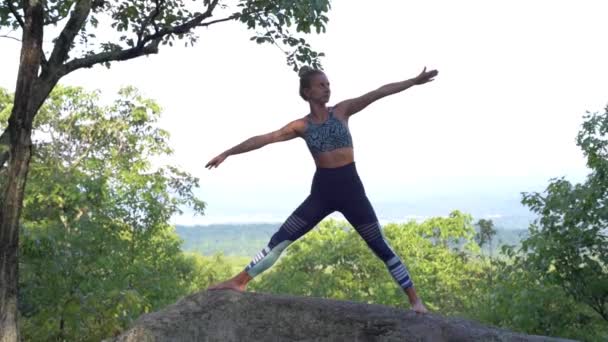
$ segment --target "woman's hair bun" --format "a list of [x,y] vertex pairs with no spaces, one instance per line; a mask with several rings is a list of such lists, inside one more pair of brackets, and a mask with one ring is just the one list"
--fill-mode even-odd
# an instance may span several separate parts
[[315,70],[312,67],[305,65],[301,67],[298,72],[299,77],[302,77],[311,72]]

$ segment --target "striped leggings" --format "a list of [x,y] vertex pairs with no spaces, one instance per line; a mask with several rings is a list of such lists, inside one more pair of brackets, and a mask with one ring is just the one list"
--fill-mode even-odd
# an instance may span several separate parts
[[310,195],[306,199],[288,218],[276,233],[272,236],[268,245],[257,254],[245,270],[252,278],[261,273],[273,265],[285,248],[309,231],[328,215],[335,211],[340,211],[356,230],[376,256],[383,261],[394,279],[405,290],[413,285],[406,267],[385,240],[375,213],[365,193],[363,186],[355,168],[355,163],[332,169],[318,168],[313,179]]

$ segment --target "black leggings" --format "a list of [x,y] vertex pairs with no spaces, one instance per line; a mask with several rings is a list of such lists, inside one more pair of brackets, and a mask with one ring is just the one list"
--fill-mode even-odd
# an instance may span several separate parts
[[376,255],[385,263],[396,282],[404,289],[413,285],[406,267],[385,240],[376,215],[367,197],[362,183],[357,173],[355,163],[336,168],[319,168],[315,173],[313,180],[310,194],[304,201],[292,214],[272,237],[267,247],[258,253],[245,270],[253,277],[272,266],[285,248],[312,229],[324,218],[335,211],[341,212]]

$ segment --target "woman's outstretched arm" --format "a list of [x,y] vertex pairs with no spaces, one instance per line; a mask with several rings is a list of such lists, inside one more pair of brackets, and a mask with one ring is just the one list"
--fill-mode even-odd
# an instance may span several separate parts
[[359,97],[351,99],[338,103],[335,107],[344,117],[348,117],[360,111],[372,103],[382,98],[405,90],[415,85],[419,85],[433,81],[433,78],[438,74],[437,70],[426,71],[426,66],[424,69],[417,77],[403,81],[387,84],[377,89],[367,93]]
[[210,169],[214,167],[218,167],[226,158],[232,155],[239,154],[255,150],[272,143],[284,141],[292,139],[298,136],[298,132],[300,131],[303,124],[300,120],[294,120],[280,129],[269,133],[252,137],[229,149],[223,152],[209,161],[205,166],[205,167]]

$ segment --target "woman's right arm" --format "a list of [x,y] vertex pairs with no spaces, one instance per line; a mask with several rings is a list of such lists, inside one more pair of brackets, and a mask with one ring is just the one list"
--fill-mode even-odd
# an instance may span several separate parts
[[233,147],[227,150],[210,160],[205,167],[210,169],[218,166],[229,156],[243,153],[258,149],[269,144],[284,141],[290,140],[299,136],[298,132],[302,131],[303,124],[302,120],[295,120],[278,130],[265,134],[252,137]]

